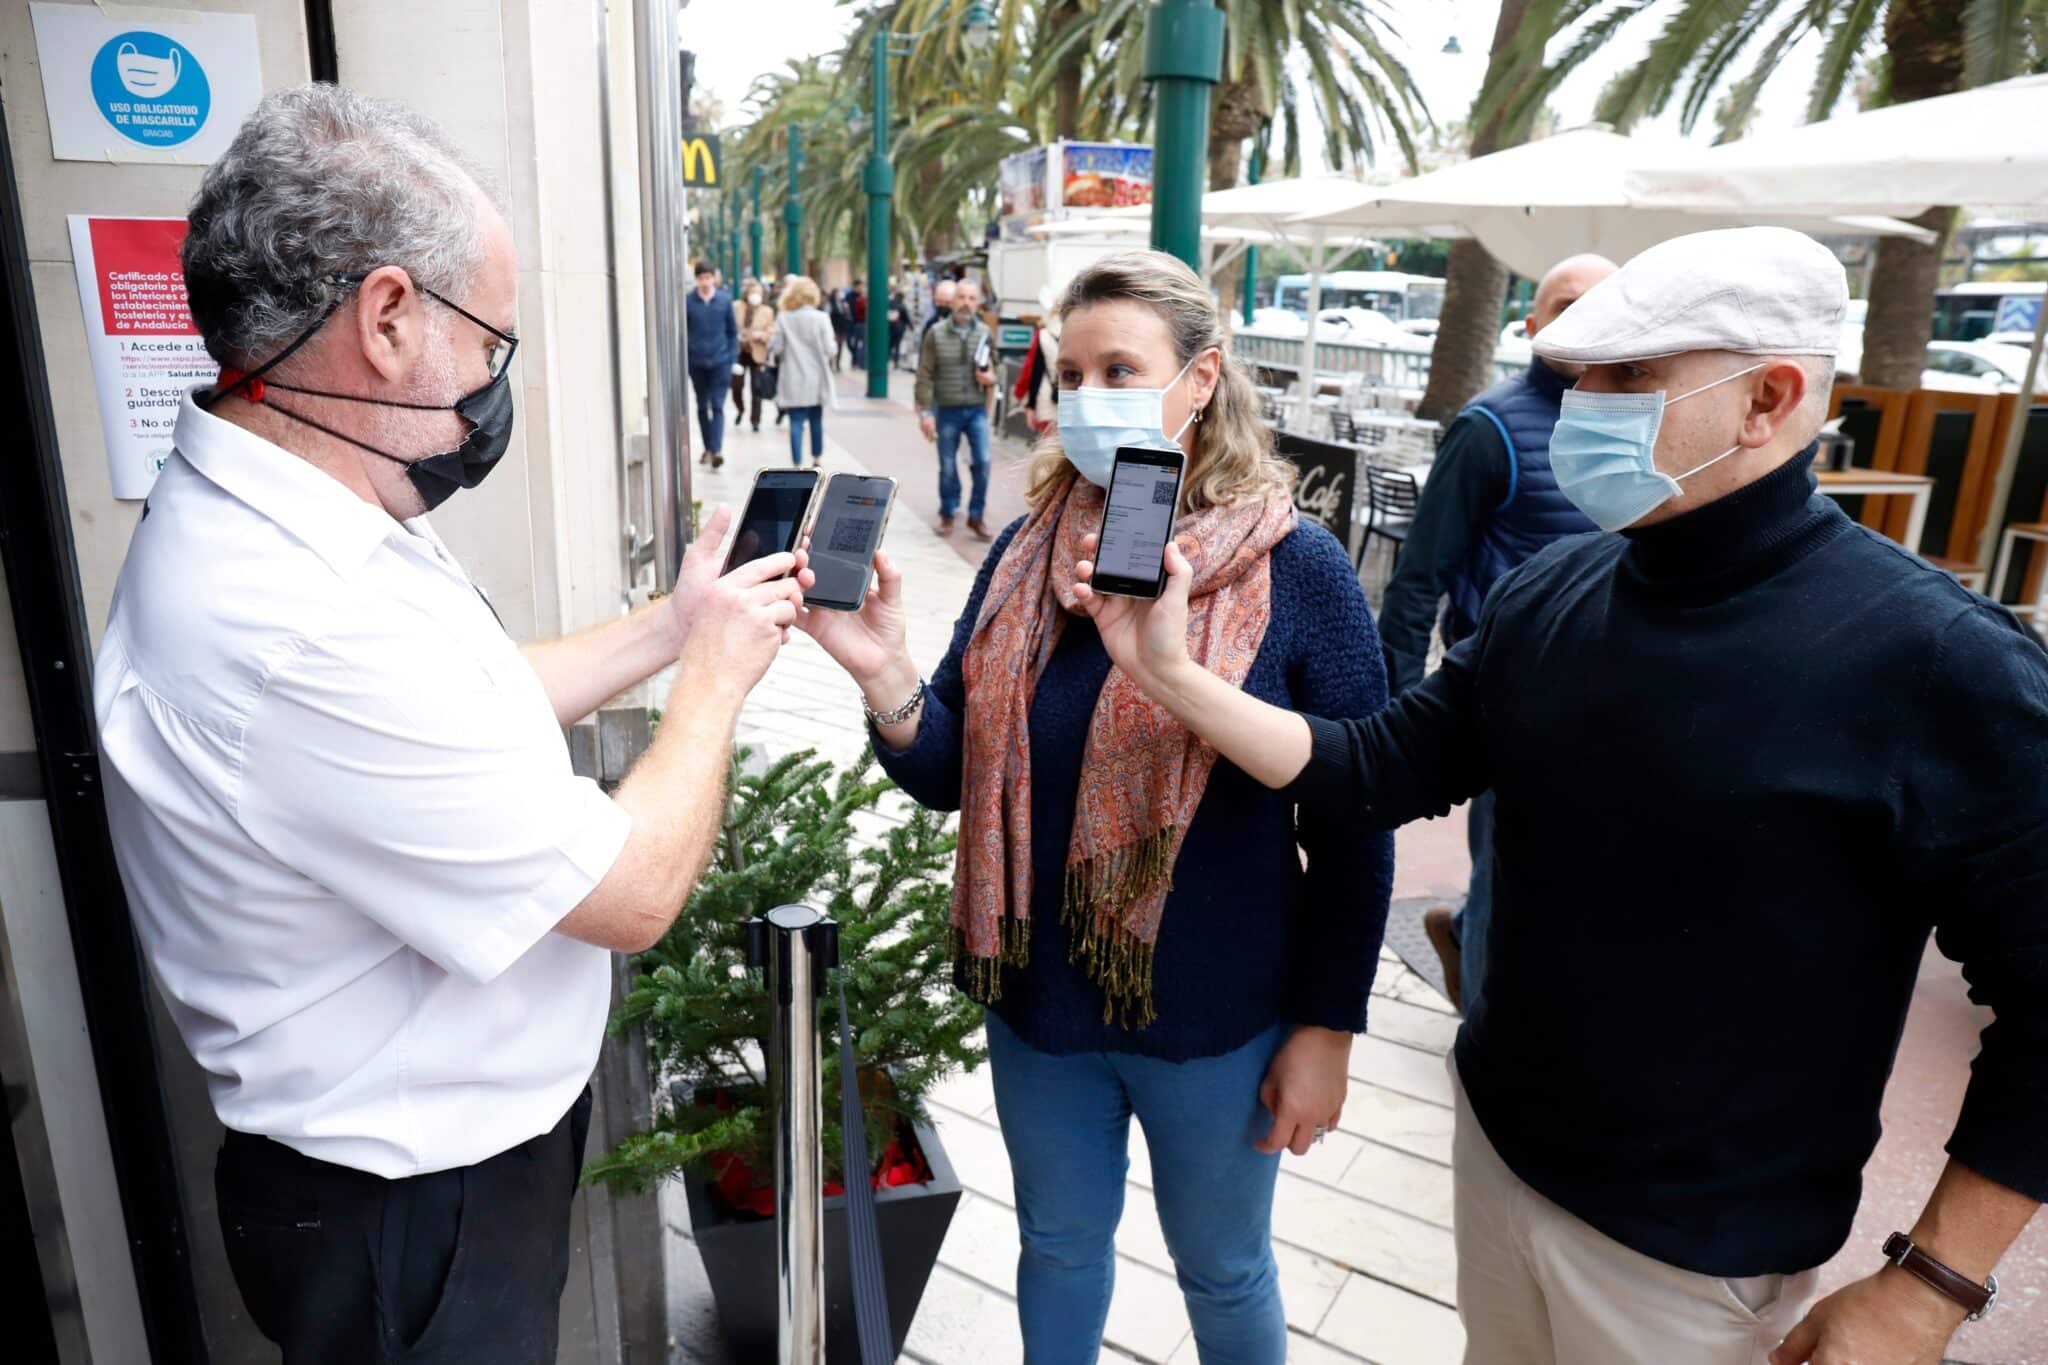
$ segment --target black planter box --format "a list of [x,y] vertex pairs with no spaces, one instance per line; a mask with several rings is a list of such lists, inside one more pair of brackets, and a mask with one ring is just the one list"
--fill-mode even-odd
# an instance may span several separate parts
[[[728,1347],[737,1365],[773,1362],[777,1359],[777,1244],[774,1220],[726,1213],[712,1200],[707,1179],[692,1177],[685,1182],[692,1231],[706,1269]],[[895,1355],[899,1356],[961,1194],[961,1187],[934,1130],[920,1123],[913,1130],[933,1176],[929,1183],[877,1189],[876,1213]],[[857,1365],[859,1353],[847,1250],[846,1197],[838,1194],[824,1200],[827,1359],[837,1365]]]

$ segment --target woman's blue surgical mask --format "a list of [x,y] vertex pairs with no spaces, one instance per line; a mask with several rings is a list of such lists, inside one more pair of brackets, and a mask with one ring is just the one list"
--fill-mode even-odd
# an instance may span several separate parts
[[1659,471],[1654,464],[1654,450],[1664,410],[1671,405],[1764,367],[1762,361],[1667,400],[1661,390],[1653,393],[1595,393],[1572,389],[1563,393],[1560,417],[1551,437],[1551,466],[1564,495],[1604,531],[1619,531],[1683,492],[1680,483],[1742,449],[1737,445],[1675,477]]
[[1058,427],[1063,453],[1085,479],[1106,490],[1110,482],[1117,450],[1124,446],[1164,449],[1177,449],[1180,436],[1199,414],[1193,406],[1178,430],[1169,436],[1163,429],[1165,394],[1177,384],[1203,352],[1197,351],[1168,384],[1159,389],[1084,387],[1060,390],[1057,405]]

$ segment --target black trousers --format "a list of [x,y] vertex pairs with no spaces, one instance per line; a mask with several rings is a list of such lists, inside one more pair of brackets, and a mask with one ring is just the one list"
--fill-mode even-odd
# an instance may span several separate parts
[[548,1365],[556,1358],[559,1306],[569,1261],[569,1216],[590,1119],[591,1095],[587,1089],[552,1131],[473,1166],[393,1180],[310,1158],[267,1138],[229,1131],[218,1156],[215,1175],[220,1220],[231,1268],[254,1325],[282,1348],[285,1365],[442,1365],[487,1361],[495,1365]]
[[736,412],[735,424],[748,418],[747,395],[751,389],[751,421],[753,429],[758,430],[761,413],[762,397],[760,390],[760,369],[743,350],[738,363],[743,369],[743,373],[734,377],[731,390]]

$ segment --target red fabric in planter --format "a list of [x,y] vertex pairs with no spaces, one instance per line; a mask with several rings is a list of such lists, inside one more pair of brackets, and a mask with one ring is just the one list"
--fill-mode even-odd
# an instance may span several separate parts
[[[763,1177],[748,1163],[732,1153],[721,1153],[708,1158],[714,1190],[720,1201],[731,1210],[771,1218],[775,1212],[772,1176]],[[906,1151],[901,1141],[893,1138],[884,1150],[871,1182],[876,1189],[928,1183],[933,1176],[921,1149]],[[827,1181],[823,1190],[827,1197],[844,1194],[844,1186],[838,1181]]]

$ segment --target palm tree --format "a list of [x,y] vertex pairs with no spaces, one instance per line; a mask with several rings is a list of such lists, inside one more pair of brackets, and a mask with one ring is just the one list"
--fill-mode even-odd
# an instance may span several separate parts
[[[1669,16],[1642,63],[1608,85],[1594,116],[1624,130],[1641,117],[1660,115],[1679,97],[1680,123],[1688,133],[1711,110],[1722,142],[1744,134],[1764,86],[1799,40],[1816,33],[1825,39],[1805,113],[1809,120],[1829,118],[1866,64],[1872,76],[1871,103],[1905,103],[2041,69],[2048,64],[2048,0],[1672,0],[1577,0],[1562,7],[1558,31],[1585,19],[1588,28],[1539,78],[1505,102],[1510,118],[1532,99],[1539,99],[1599,44],[1625,24],[1654,7]],[[1939,206],[1913,220],[1939,234],[1932,246],[1897,238],[1880,238],[1873,267],[1861,374],[1866,383],[1889,388],[1917,388],[1931,331],[1931,301],[1955,213]],[[1731,74],[1746,54],[1754,54],[1746,73],[1731,82]],[[1540,45],[1531,35],[1520,45],[1523,58]]]
[[[1416,415],[1446,422],[1490,381],[1510,271],[1473,238],[1456,240],[1449,249],[1445,294],[1425,390]],[[1570,0],[1502,0],[1483,82],[1472,109],[1469,154],[1475,158],[1525,142],[1543,106],[1542,96],[1524,97],[1543,75],[1544,41],[1559,29],[1560,9]]]
[[[1271,121],[1280,130],[1282,163],[1290,170],[1299,166],[1301,100],[1311,100],[1325,132],[1324,155],[1331,165],[1371,163],[1390,139],[1410,170],[1415,164],[1415,130],[1429,119],[1420,90],[1393,48],[1399,41],[1391,0],[1217,0],[1226,17],[1222,79],[1213,91],[1208,155],[1210,189],[1237,185],[1248,141]],[[1107,95],[1128,107],[1143,91],[1141,34],[1152,0],[1079,0],[1091,13],[1096,71],[1109,73]],[[1070,54],[1057,53],[1055,61],[1070,61]]]

